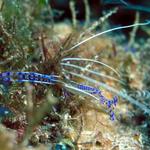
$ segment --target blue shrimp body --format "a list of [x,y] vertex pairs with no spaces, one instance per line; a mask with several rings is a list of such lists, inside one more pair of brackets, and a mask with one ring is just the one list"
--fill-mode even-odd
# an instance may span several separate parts
[[[16,82],[22,83],[23,82],[37,83],[44,84],[52,85],[57,83],[59,80],[58,81],[59,76],[55,75],[47,75],[34,72],[2,72],[4,73],[0,73],[0,82],[4,84],[4,85],[8,85],[9,83]],[[78,83],[74,85],[74,87],[83,91],[89,92],[92,95],[98,95],[100,99],[99,100],[101,105],[106,105],[110,114],[110,120],[114,121],[113,120],[115,119],[115,115],[113,111],[114,105],[115,107],[118,101],[118,98],[116,97],[115,96],[113,100],[109,100],[103,96],[100,90],[94,87],[80,84],[78,84]]]
[[5,73],[0,73],[0,81],[5,84],[7,83],[16,82],[25,82],[38,83],[51,84],[55,84],[58,79],[57,80],[58,76],[54,75],[46,75],[38,73],[32,72],[3,72]]
[[17,82],[25,82],[38,83],[51,84],[55,84],[58,79],[56,78],[59,76],[53,75],[48,75],[32,72],[17,72],[16,74],[18,78]]

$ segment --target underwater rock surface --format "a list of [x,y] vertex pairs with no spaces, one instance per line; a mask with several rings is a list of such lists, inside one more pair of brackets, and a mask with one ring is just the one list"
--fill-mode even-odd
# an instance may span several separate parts
[[150,55],[150,4],[147,0],[142,1],[122,0],[83,0],[79,1],[71,0],[27,0],[23,1],[19,0],[1,0],[0,3],[0,149],[7,150],[24,150],[28,149],[43,150],[143,150],[150,150],[150,123],[149,119],[150,115],[150,63],[149,59]]

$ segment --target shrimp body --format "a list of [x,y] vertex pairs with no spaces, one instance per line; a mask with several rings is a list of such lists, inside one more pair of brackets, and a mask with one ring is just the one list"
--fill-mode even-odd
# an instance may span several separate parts
[[56,83],[57,79],[58,76],[54,75],[48,75],[32,72],[2,72],[4,73],[0,73],[0,81],[5,84],[5,83],[18,82],[26,82],[37,83],[52,84]]

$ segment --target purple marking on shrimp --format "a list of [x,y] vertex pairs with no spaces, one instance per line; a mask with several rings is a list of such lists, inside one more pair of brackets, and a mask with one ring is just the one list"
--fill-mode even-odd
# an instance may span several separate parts
[[113,111],[111,109],[110,112],[110,120],[114,121],[115,119],[115,115]]
[[118,97],[116,96],[114,96],[113,101],[114,106],[116,106],[118,102]]

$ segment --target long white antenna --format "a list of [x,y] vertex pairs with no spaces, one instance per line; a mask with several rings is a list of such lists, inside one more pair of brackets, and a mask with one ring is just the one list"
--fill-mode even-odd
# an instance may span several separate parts
[[80,61],[88,61],[92,62],[97,63],[106,67],[110,69],[114,72],[120,77],[120,75],[115,69],[108,65],[102,62],[96,60],[84,58],[64,58],[63,57],[62,62],[65,61],[73,61],[71,60]]
[[150,24],[150,21],[147,21],[143,23],[136,23],[131,25],[123,26],[118,27],[110,29],[107,30],[94,35],[84,40],[70,48],[69,51],[72,50],[81,45],[84,43],[85,43],[90,40],[103,34],[117,30],[128,28],[134,27],[137,26],[141,26]]
[[108,75],[102,74],[104,73],[99,73],[99,72],[88,69],[87,69],[84,67],[79,66],[77,65],[66,63],[59,63],[63,66],[66,66],[78,69],[80,69],[81,71],[85,71],[93,74],[101,77],[113,80],[123,84],[126,84],[124,82],[113,77]]

